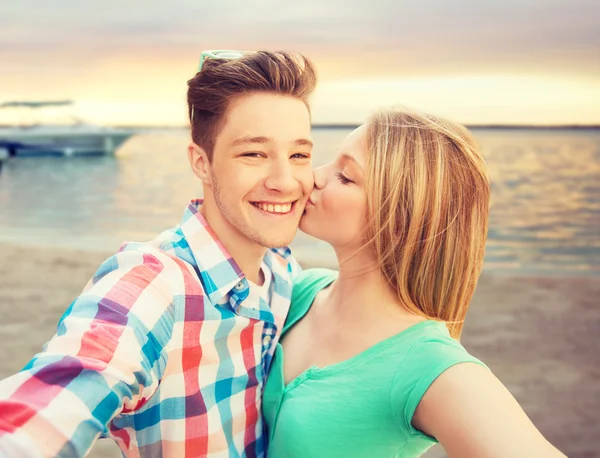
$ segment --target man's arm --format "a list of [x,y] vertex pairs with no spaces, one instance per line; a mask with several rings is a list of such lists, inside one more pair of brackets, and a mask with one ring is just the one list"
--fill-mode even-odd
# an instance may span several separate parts
[[136,411],[155,391],[166,363],[166,348],[173,326],[172,292],[163,279],[165,266],[157,256],[137,251],[124,251],[108,259],[100,268],[81,295],[64,314],[59,323],[57,333],[27,365],[22,371],[0,382],[0,456],[84,456],[99,436],[106,433],[109,422],[118,414]]
[[536,428],[511,394],[497,378],[487,368],[471,363],[456,365],[442,373],[429,388],[416,409],[412,422],[413,426],[438,440],[450,458],[529,458],[533,457],[560,458],[566,457],[549,443]]

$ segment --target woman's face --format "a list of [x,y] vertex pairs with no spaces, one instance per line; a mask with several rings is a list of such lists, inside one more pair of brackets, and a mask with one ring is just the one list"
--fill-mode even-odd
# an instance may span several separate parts
[[366,126],[363,125],[349,134],[339,147],[338,154],[334,161],[314,170],[314,188],[306,205],[306,209],[299,226],[302,231],[310,235],[327,242],[336,249],[356,247],[360,247],[364,242],[364,233],[367,209],[367,205],[365,189],[365,167],[367,156]]

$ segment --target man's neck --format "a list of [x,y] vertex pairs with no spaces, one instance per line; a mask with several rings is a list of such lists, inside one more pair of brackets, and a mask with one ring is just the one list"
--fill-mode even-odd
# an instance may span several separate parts
[[245,276],[250,281],[258,285],[262,285],[264,281],[261,265],[267,249],[264,247],[249,239],[232,226],[221,214],[216,206],[205,201],[201,207],[200,211],[222,244],[234,260]]

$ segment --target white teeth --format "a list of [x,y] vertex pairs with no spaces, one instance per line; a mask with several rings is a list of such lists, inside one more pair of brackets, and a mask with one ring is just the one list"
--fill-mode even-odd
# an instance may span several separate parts
[[266,212],[278,214],[287,213],[291,211],[292,205],[291,203],[283,204],[276,204],[256,203],[256,206]]

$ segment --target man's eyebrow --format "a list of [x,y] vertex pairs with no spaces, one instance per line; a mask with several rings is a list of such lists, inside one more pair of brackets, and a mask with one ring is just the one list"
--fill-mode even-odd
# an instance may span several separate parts
[[[270,143],[274,142],[274,139],[270,137],[258,136],[259,137],[245,136],[237,139],[232,142],[230,146],[237,146],[251,143],[258,144],[263,144]],[[306,146],[313,147],[313,142],[308,139],[296,139],[293,143],[298,146]]]
[[273,138],[261,136],[255,137],[247,136],[246,136],[238,138],[231,143],[231,146],[236,146],[249,143],[256,143],[263,144],[271,142],[273,142]]
[[312,148],[313,147],[313,143],[311,140],[307,139],[298,139],[294,141],[295,144],[299,146],[308,146]]

